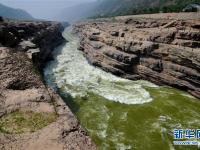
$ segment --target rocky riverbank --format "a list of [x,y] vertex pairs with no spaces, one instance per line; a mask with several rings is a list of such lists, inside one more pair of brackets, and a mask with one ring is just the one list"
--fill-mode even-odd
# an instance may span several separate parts
[[100,19],[79,23],[74,26],[74,32],[78,33],[81,39],[80,44],[80,50],[82,50],[90,63],[116,75],[133,80],[142,79],[148,80],[160,85],[168,85],[183,90],[187,91],[195,97],[200,98],[200,41],[200,13],[180,13],[178,14],[161,14],[118,17],[107,19]]
[[92,142],[85,131],[80,125],[76,118],[57,93],[44,85],[40,70],[45,66],[45,62],[52,59],[52,50],[56,47],[64,42],[61,33],[63,29],[61,24],[54,22],[22,22],[0,19],[0,149],[11,150],[9,149],[18,150],[16,149],[25,150],[43,150],[50,149],[48,150],[79,149],[96,149],[95,145]]

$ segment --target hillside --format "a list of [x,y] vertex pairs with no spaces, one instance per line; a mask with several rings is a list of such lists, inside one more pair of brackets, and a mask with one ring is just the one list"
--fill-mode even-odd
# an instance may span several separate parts
[[163,12],[165,13],[168,12],[181,12],[188,4],[195,3],[200,3],[200,0],[98,0],[100,1],[84,3],[70,7],[64,9],[57,15],[57,19],[60,20],[65,21],[74,22],[87,18],[112,17],[115,16],[143,14],[147,14]]
[[94,15],[94,9],[97,8],[98,4],[97,2],[86,2],[88,3],[84,3],[77,5],[73,6],[63,9],[56,17],[57,20],[73,22],[75,22],[82,19],[89,17],[92,15]]
[[15,19],[24,20],[32,20],[34,19],[30,14],[25,11],[20,9],[16,9],[9,7],[6,6],[2,4],[0,4],[0,16],[7,18]]
[[108,17],[121,15],[125,15],[144,14],[154,13],[165,12],[163,13],[170,12],[181,12],[185,6],[186,7],[188,4],[195,3],[200,3],[200,0],[102,0],[100,4],[101,5],[98,5],[97,11],[95,15],[97,17]]

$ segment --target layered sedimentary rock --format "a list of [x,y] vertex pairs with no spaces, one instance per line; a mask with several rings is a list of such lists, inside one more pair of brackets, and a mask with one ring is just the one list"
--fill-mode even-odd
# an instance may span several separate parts
[[60,23],[54,22],[27,22],[9,21],[4,21],[0,22],[0,33],[1,45],[12,48],[16,51],[20,51],[23,52],[28,53],[31,58],[37,55],[38,62],[41,67],[45,64],[45,61],[52,58],[51,54],[52,50],[53,49],[64,41],[60,31],[64,30],[63,29],[62,25]]
[[[82,50],[90,63],[116,75],[133,80],[139,79],[143,79],[151,81],[160,85],[167,85],[187,91],[200,99],[200,13],[180,14],[168,14],[148,15],[117,17],[109,19],[101,19],[84,22],[74,25],[74,32],[78,33],[80,37],[80,50]],[[190,19],[187,18],[190,14]]]
[[[0,149],[4,150],[43,150],[50,149],[48,150],[79,149],[97,149],[93,143],[70,110],[59,96],[59,95],[49,88],[44,85],[40,70],[44,66],[45,62],[51,59],[51,54],[54,48],[64,41],[61,34],[63,28],[59,23],[53,22],[28,22],[4,21],[1,18],[0,25],[0,102]],[[54,114],[57,116],[55,121],[40,129],[34,132],[30,131],[19,134],[15,134],[15,129],[22,128],[22,127],[13,126],[13,133],[9,133],[2,127],[1,120],[4,117],[17,111],[28,113],[33,112],[44,114]],[[19,115],[13,122],[14,126],[16,121],[20,121]]]

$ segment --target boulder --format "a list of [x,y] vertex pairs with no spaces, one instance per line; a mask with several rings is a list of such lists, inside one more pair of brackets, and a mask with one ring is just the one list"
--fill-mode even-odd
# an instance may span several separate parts
[[157,35],[157,33],[150,36],[149,40],[153,42],[164,43],[169,44],[174,41],[176,34],[176,32],[175,31],[171,31],[166,33],[165,32],[161,33],[158,33]]
[[90,41],[100,41],[101,38],[99,36],[95,35],[90,35],[89,38]]
[[93,32],[92,35],[100,35],[100,32]]
[[18,46],[18,50],[22,51],[26,51],[30,49],[33,49],[37,47],[36,44],[35,44],[30,41],[24,41],[20,42]]
[[112,36],[117,37],[119,36],[119,32],[117,31],[113,31],[109,34]]
[[27,54],[29,59],[33,59],[33,56],[36,57],[34,56],[39,55],[40,51],[40,49],[38,48],[34,49],[28,49]]

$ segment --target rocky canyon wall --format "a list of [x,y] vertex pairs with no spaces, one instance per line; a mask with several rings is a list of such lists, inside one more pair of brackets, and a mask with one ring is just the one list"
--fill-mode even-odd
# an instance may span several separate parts
[[76,24],[74,27],[74,32],[80,36],[80,50],[82,50],[90,63],[116,75],[133,80],[142,79],[148,80],[160,85],[168,85],[183,90],[187,91],[197,98],[200,98],[200,13],[180,13],[178,14],[160,14],[117,17],[108,19],[100,19],[88,21]]
[[[0,149],[5,150],[36,150],[34,149],[43,150],[49,149],[56,150],[87,149],[96,149],[96,147],[91,140],[85,131],[80,125],[76,118],[72,113],[68,106],[64,103],[60,96],[44,84],[41,74],[41,70],[45,64],[45,62],[52,59],[52,53],[53,49],[64,42],[62,35],[63,28],[60,23],[52,22],[23,22],[8,20],[3,20],[1,17],[0,22]],[[41,119],[42,115],[46,117],[42,121]]]

